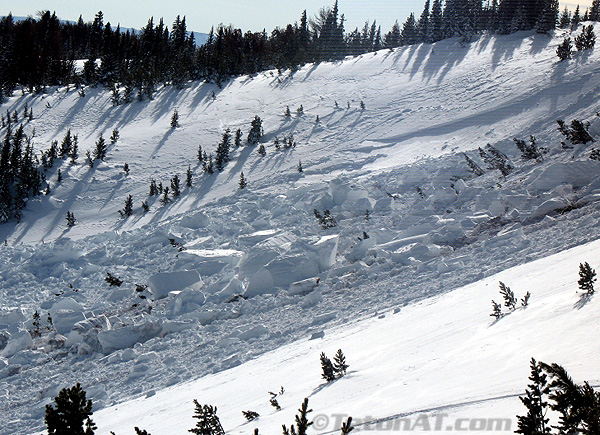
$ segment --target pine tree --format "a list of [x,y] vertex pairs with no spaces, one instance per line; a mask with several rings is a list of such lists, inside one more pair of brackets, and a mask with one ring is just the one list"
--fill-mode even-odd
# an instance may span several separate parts
[[322,371],[322,378],[326,380],[328,382],[335,380],[335,376],[334,369],[333,365],[330,359],[323,353],[321,353],[320,358],[321,365]]
[[247,411],[242,411],[243,414],[247,421],[252,421],[259,417],[259,415],[258,413],[254,411],[249,410]]
[[54,400],[54,406],[46,404],[45,419],[48,435],[93,435],[96,428],[95,424],[90,418],[92,414],[92,404],[91,400],[86,400],[86,394],[78,382],[74,387],[62,389]]
[[593,24],[588,26],[583,26],[581,34],[575,38],[575,45],[578,51],[581,51],[591,49],[594,47],[596,38],[595,34],[593,30]]
[[120,287],[123,283],[123,281],[119,278],[113,275],[109,272],[107,272],[107,276],[103,279],[110,285],[108,286],[113,286]]
[[95,147],[93,153],[94,160],[98,160],[98,159],[102,161],[105,159],[107,151],[107,147],[106,142],[102,135],[102,133],[95,144]]
[[257,151],[258,153],[261,157],[265,157],[266,155],[266,150],[264,146],[264,144],[260,144],[260,145]]
[[342,423],[342,425],[340,429],[341,433],[341,435],[348,435],[354,428],[352,425],[352,418],[350,415],[345,423]]
[[150,433],[145,430],[141,429],[137,427],[134,427],[134,429],[136,433],[136,435],[151,435]]
[[176,174],[170,181],[171,189],[173,198],[175,198],[179,197],[181,193],[180,186],[180,179],[178,175]]
[[474,161],[465,153],[463,153],[463,155],[466,161],[470,171],[476,176],[481,176],[485,173],[484,172],[478,164]]
[[525,160],[529,160],[533,159],[541,161],[543,160],[542,154],[537,146],[535,137],[531,135],[530,138],[529,145],[523,140],[515,138],[513,140],[518,149],[521,151],[521,157]]
[[592,3],[589,13],[589,20],[592,21],[600,21],[600,0],[593,0]]
[[160,200],[163,205],[165,205],[170,202],[171,202],[171,199],[169,197],[169,187],[167,186],[165,187],[164,187],[162,196],[161,200]]
[[490,144],[487,144],[485,149],[479,148],[479,152],[481,157],[488,165],[488,169],[496,169],[500,170],[501,174],[506,177],[510,172],[514,169],[507,156],[498,150]]
[[589,123],[585,123],[581,121],[576,119],[572,120],[571,125],[567,126],[564,121],[559,119],[556,123],[559,125],[558,130],[573,144],[585,144],[588,142],[594,142],[593,137],[588,133],[589,127]]
[[430,0],[426,0],[423,11],[418,21],[417,26],[417,38],[419,42],[431,42],[430,16]]
[[501,309],[501,305],[492,300],[493,312],[489,315],[495,318],[497,320],[501,318],[503,314],[502,313]]
[[174,128],[172,129],[179,127],[179,117],[177,109],[175,109],[172,115],[170,123],[171,128]]
[[579,289],[586,292],[586,294],[590,296],[594,294],[594,283],[596,280],[596,273],[594,269],[592,269],[588,262],[586,262],[579,265],[579,275],[580,279],[578,281]]
[[297,167],[297,171],[300,173],[303,173],[303,167],[301,161],[299,160]]
[[62,181],[62,173],[60,169],[58,169],[57,176],[57,183],[59,183],[59,185]]
[[113,144],[115,144],[118,140],[120,136],[119,130],[117,129],[113,129],[110,139],[110,143]]
[[533,357],[530,362],[531,372],[529,379],[531,381],[525,393],[526,397],[518,397],[528,410],[527,416],[517,416],[518,420],[518,429],[514,432],[526,435],[542,435],[551,433],[550,428],[548,424],[549,420],[546,416],[548,403],[545,399],[550,392],[550,387],[548,383],[547,376],[539,365]]
[[222,171],[225,165],[230,159],[229,155],[231,146],[231,140],[230,131],[228,128],[223,134],[221,142],[218,144],[215,155],[215,166],[218,171]]
[[287,117],[291,117],[291,114],[289,106],[290,105],[286,106],[286,109],[284,115]]
[[241,129],[238,128],[235,133],[234,142],[234,146],[236,147],[240,147],[241,145],[242,133]]
[[151,179],[149,191],[149,196],[154,196],[159,194],[159,192],[158,187],[155,180],[153,179]]
[[149,211],[149,205],[147,201],[145,199],[141,204],[143,212],[146,213]]
[[66,218],[67,223],[67,227],[72,227],[76,224],[76,220],[73,213],[69,211],[67,211]]
[[186,184],[188,188],[191,188],[192,186],[193,174],[189,165],[186,172]]
[[248,134],[247,140],[249,144],[254,145],[258,144],[263,134],[262,121],[260,117],[256,116],[251,123],[251,128]]
[[123,210],[119,210],[119,214],[123,217],[128,217],[132,215],[133,213],[133,202],[132,195],[128,195],[128,197],[126,198]]
[[511,289],[504,284],[504,283],[500,281],[499,284],[500,290],[500,294],[503,296],[504,300],[504,305],[512,311],[514,311],[516,308],[517,299]]
[[292,424],[289,430],[283,424],[283,435],[306,435],[307,430],[314,422],[309,421],[307,415],[313,410],[308,408],[308,398],[305,398],[302,405],[300,409],[298,409],[299,414],[296,415],[295,418],[296,427]]
[[246,178],[245,177],[243,172],[240,173],[239,184],[238,182],[239,189],[244,189],[247,187],[248,183]]
[[201,405],[195,398],[193,402],[195,406],[195,411],[193,417],[198,420],[195,427],[189,430],[189,432],[199,435],[224,435],[225,433],[217,415],[217,407],[213,407],[212,405]]
[[338,349],[338,350],[334,357],[333,367],[335,376],[337,377],[341,377],[345,375],[349,366],[346,364],[346,360],[344,355],[341,349]]
[[530,294],[529,290],[521,300],[521,307],[523,307],[523,308],[528,306],[529,300],[531,296],[531,292]]
[[68,155],[70,162],[71,165],[75,165],[79,156],[78,151],[79,153],[78,144],[78,137],[77,135],[73,136],[73,137],[71,149]]
[[128,163],[125,163],[123,166],[123,170],[125,174],[125,175],[129,175],[130,169]]
[[41,336],[40,325],[40,316],[37,310],[36,310],[33,315],[33,320],[32,325],[34,329],[33,330],[31,335],[34,337],[39,337]]
[[69,128],[63,139],[61,143],[60,150],[60,155],[63,159],[64,158],[69,155],[72,149],[73,142],[72,141],[71,131]]
[[573,31],[577,29],[578,25],[581,20],[580,12],[580,8],[578,4],[576,8],[576,9],[571,19],[571,31]]

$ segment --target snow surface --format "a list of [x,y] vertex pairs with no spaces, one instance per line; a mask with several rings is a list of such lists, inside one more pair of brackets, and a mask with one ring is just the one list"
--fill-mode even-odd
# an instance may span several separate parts
[[[450,410],[458,417],[513,417],[521,408],[516,396],[525,390],[529,357],[563,364],[576,380],[599,383],[594,371],[600,355],[589,343],[597,341],[598,303],[578,299],[576,266],[583,261],[599,267],[596,233],[600,216],[600,163],[589,160],[590,144],[563,150],[555,119],[591,121],[591,134],[600,136],[597,96],[600,90],[598,50],[559,63],[555,53],[564,31],[551,36],[524,33],[498,37],[484,35],[468,45],[455,39],[372,53],[340,62],[305,66],[295,73],[274,71],[231,80],[223,88],[196,82],[181,90],[162,88],[153,100],[112,107],[108,91],[87,88],[85,97],[61,87],[40,95],[15,96],[2,106],[1,111],[33,107],[34,120],[25,126],[27,133],[36,128],[35,147],[42,151],[54,138],[60,142],[69,127],[78,137],[83,156],[102,132],[106,138],[118,127],[121,136],[101,164],[70,166],[66,161],[45,172],[53,193],[29,200],[21,222],[0,226],[0,298],[0,429],[14,435],[42,431],[44,408],[62,388],[80,382],[94,403],[99,433],[131,432],[136,425],[156,434],[183,432],[193,426],[191,398],[216,405],[228,433],[250,433],[256,425],[264,434],[289,424],[303,397],[309,396],[316,414],[348,413],[359,419]],[[195,159],[198,145],[212,153],[226,128],[247,130],[255,114],[263,119],[267,157],[261,158],[253,146],[235,149],[223,173],[204,175]],[[484,166],[475,150],[489,142],[508,155],[517,169],[506,178],[493,169],[473,179],[461,151]],[[490,299],[499,300],[496,281],[502,280],[521,296],[531,290],[531,306],[492,323]],[[183,179],[188,164],[194,173],[194,185],[167,206],[147,196],[151,177],[167,186],[176,173]],[[319,379],[318,353],[332,354],[342,347],[352,368],[348,376],[325,387]],[[543,162],[523,161],[511,138],[527,139],[532,133],[547,151]],[[32,314],[38,309],[44,327],[49,312],[56,328],[32,339]],[[312,213],[329,209],[339,226],[322,230]],[[285,386],[281,412],[274,413],[268,405],[268,392]],[[297,147],[276,152],[271,140],[293,134]],[[118,213],[130,193],[134,199],[134,215],[124,220]],[[244,424],[241,411],[251,408],[262,415],[256,424]],[[125,280],[121,288],[109,287],[104,278],[108,272]],[[179,110],[180,128],[168,127],[173,109]],[[67,229],[65,212],[73,211],[78,225]],[[242,170],[250,183],[244,191],[236,187]],[[143,215],[140,204],[148,198],[151,210]],[[64,181],[55,182],[60,167]],[[288,104],[293,116],[283,116]],[[302,103],[305,115],[295,114]],[[295,170],[300,160],[305,172]]]

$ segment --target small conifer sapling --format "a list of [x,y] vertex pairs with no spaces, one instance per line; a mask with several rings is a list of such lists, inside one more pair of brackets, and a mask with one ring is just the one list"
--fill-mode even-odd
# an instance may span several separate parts
[[588,262],[579,265],[579,275],[580,279],[578,281],[579,289],[586,292],[586,294],[590,296],[594,294],[594,283],[596,280],[596,273],[594,269],[592,269]]

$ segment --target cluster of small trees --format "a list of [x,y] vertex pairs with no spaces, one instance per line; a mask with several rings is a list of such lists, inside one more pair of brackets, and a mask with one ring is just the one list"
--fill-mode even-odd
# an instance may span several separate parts
[[[582,32],[577,36],[576,36],[574,41],[577,51],[584,51],[593,49],[595,45],[596,36],[593,30],[593,25],[589,25],[587,26],[583,26]],[[561,61],[572,58],[573,48],[571,37],[565,37],[562,43],[557,48],[556,53]]]
[[315,209],[314,208],[313,213],[315,217],[318,221],[322,229],[326,230],[338,226],[337,222],[329,210],[325,209],[322,213]]
[[326,356],[324,352],[320,354],[320,359],[322,371],[322,378],[329,382],[330,382],[345,375],[349,366],[346,362],[345,356],[340,348],[335,355],[333,362]]

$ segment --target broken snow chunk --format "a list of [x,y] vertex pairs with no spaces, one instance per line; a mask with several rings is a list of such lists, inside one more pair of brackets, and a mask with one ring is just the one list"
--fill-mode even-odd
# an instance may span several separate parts
[[288,295],[306,295],[313,291],[318,285],[319,281],[316,277],[303,280],[299,281],[290,284],[288,291]]
[[33,340],[29,332],[26,330],[21,329],[11,334],[10,338],[4,349],[0,352],[0,356],[8,358],[23,350],[33,348]]
[[257,325],[241,333],[238,337],[241,340],[246,341],[251,339],[258,338],[263,335],[267,334],[271,331],[263,325]]
[[199,288],[204,284],[198,272],[194,270],[189,271],[184,271],[161,273],[153,275],[148,281],[148,285],[155,299],[161,299],[166,297],[172,291],[182,290],[189,287]]
[[132,325],[106,331],[102,331],[98,333],[98,339],[102,347],[103,353],[108,354],[117,350],[129,348],[133,346],[137,343],[142,343],[152,338],[159,336],[162,331],[162,322],[157,319],[153,319],[137,325]]

